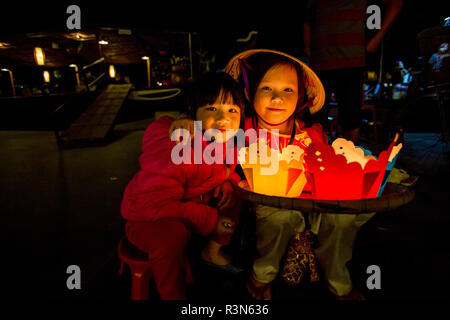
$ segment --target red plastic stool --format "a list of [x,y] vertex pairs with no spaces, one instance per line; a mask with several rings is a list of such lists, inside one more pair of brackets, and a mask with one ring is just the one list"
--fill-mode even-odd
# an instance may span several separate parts
[[123,273],[123,266],[125,262],[130,268],[132,280],[131,300],[147,300],[149,295],[149,282],[152,276],[151,267],[151,263],[149,262],[147,253],[140,250],[130,243],[125,235],[121,240],[118,247],[118,254],[121,261],[121,266],[119,272],[121,276]]

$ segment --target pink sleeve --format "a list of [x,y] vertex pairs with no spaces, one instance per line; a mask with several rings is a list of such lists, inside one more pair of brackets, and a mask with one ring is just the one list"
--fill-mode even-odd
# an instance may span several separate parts
[[126,188],[122,202],[121,208],[122,214],[125,219],[136,221],[153,221],[165,218],[178,218],[184,220],[187,226],[195,232],[204,235],[210,234],[214,229],[217,222],[217,209],[203,204],[192,201],[181,201],[184,193],[182,184],[173,176],[169,174],[159,175],[152,172],[141,170],[130,182]]
[[195,232],[204,235],[210,234],[214,229],[217,223],[217,209],[194,201],[183,201],[184,185],[187,179],[194,174],[195,165],[175,165],[170,158],[173,142],[169,140],[168,131],[171,121],[157,119],[145,132],[143,142],[143,153],[140,158],[141,169],[132,179],[125,190],[121,206],[122,216],[126,219],[136,221],[153,221],[163,218],[176,218],[181,219]]
[[241,177],[235,172],[233,172],[228,179],[229,180],[231,181],[233,185],[237,185],[241,180]]

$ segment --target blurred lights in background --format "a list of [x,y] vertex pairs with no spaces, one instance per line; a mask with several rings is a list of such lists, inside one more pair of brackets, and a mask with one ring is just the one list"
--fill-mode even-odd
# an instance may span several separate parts
[[34,54],[35,60],[38,65],[44,65],[45,61],[45,55],[43,49],[39,47],[35,47],[34,50]]
[[50,73],[48,71],[44,71],[43,74],[44,82],[48,83],[49,81],[50,83]]
[[13,97],[14,96],[16,95],[15,88],[14,79],[12,71],[6,68],[1,68],[0,70],[6,72],[8,72],[10,77],[10,81],[12,93]]
[[73,33],[65,34],[65,36],[66,38],[78,41],[83,41],[94,40],[96,39],[96,35],[94,34],[81,33],[79,32],[75,32]]
[[9,43],[5,42],[0,42],[0,49],[6,49],[11,48],[11,45]]
[[146,61],[147,73],[147,87],[150,88],[151,86],[151,77],[150,62],[150,58],[148,56],[145,56],[141,57],[141,58]]
[[372,81],[376,81],[377,79],[377,77],[376,72],[372,71],[368,71],[370,72],[367,72],[367,76],[368,80]]
[[109,68],[109,74],[110,78],[115,78],[116,74],[116,71],[113,65],[110,65]]
[[80,80],[78,70],[78,66],[75,64],[70,64],[69,67],[71,67],[75,69],[76,78],[77,86],[80,86]]

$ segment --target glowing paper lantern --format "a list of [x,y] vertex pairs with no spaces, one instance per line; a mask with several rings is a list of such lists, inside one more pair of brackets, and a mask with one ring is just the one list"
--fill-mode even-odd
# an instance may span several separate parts
[[389,160],[383,180],[379,191],[377,195],[377,196],[381,196],[384,189],[386,185],[396,161],[398,157],[398,153],[402,147],[402,143],[398,145],[393,147],[393,149],[390,155]]
[[357,147],[350,141],[340,138],[336,139],[331,146],[326,144],[312,143],[306,151],[305,160],[306,175],[308,183],[310,184],[313,198],[323,200],[352,200],[368,198],[374,198],[380,195],[389,175],[387,168],[390,162],[392,166],[391,171],[396,157],[402,145],[395,146],[397,136],[386,151],[381,152],[378,158],[371,155],[370,151]]
[[290,197],[299,197],[306,183],[306,178],[303,165],[304,150],[297,146],[291,145],[283,149],[281,153],[277,150],[269,147],[264,139],[258,139],[258,141],[249,145],[249,147],[239,149],[239,162],[243,170],[250,188],[254,192],[273,196]]
[[39,47],[35,47],[34,50],[34,54],[35,62],[39,65],[44,65],[45,61],[45,55],[43,49]]

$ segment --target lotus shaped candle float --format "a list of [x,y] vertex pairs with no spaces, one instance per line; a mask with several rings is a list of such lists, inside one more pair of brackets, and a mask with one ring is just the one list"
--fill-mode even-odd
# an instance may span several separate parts
[[280,152],[276,149],[270,148],[264,139],[259,139],[245,148],[241,148],[239,152],[239,162],[243,170],[250,188],[254,192],[273,196],[288,197],[299,197],[306,183],[303,161],[305,151],[298,146],[290,145]]
[[373,156],[370,151],[360,147],[355,147],[353,142],[340,138],[336,139],[331,145],[322,144],[313,142],[308,147],[304,158],[305,162],[306,177],[311,189],[313,198],[321,200],[355,200],[360,199],[375,198],[381,195],[397,158],[399,152],[403,144],[395,145],[399,136],[397,135],[387,150],[381,152],[378,157]]

